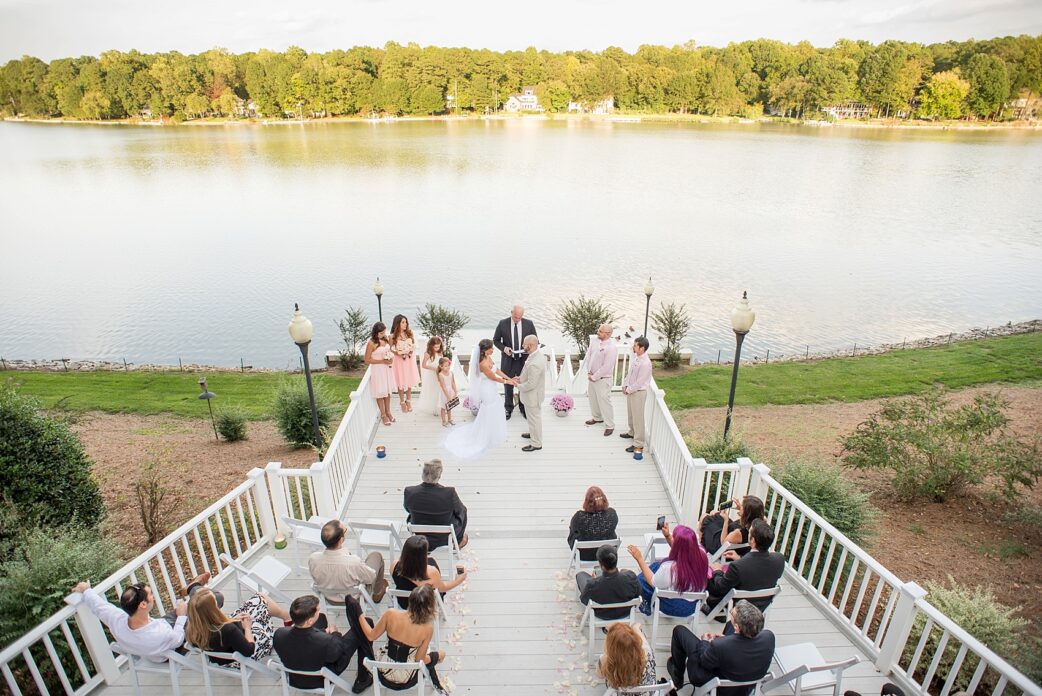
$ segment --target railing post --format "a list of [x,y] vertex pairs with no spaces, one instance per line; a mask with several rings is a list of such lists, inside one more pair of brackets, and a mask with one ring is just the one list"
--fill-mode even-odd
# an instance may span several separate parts
[[770,472],[770,468],[763,463],[759,463],[752,466],[748,487],[748,495],[753,495],[758,497],[766,503],[766,499],[768,491],[768,485],[766,479]]
[[332,487],[326,462],[316,462],[310,466],[310,480],[311,492],[314,498],[317,514],[322,517],[331,518],[338,516],[338,511],[332,496]]
[[75,592],[65,598],[66,603],[74,607],[76,623],[95,668],[108,685],[113,685],[120,679],[120,671],[115,658],[109,646],[109,640],[100,621],[90,610],[84,601],[81,593]]
[[899,587],[900,594],[895,608],[891,615],[889,626],[879,628],[886,631],[880,646],[880,650],[875,662],[876,667],[885,674],[889,674],[898,667],[904,648],[914,624],[916,613],[916,602],[926,596],[927,592],[920,586],[914,582],[907,582]]
[[248,478],[254,482],[253,493],[255,506],[258,512],[262,533],[267,540],[273,540],[279,528],[274,515],[271,499],[268,490],[268,483],[263,469],[254,466],[248,473]]
[[737,457],[738,471],[734,480],[733,491],[733,497],[741,498],[749,494],[749,490],[751,479],[752,469],[754,465],[752,461],[747,457]]
[[680,501],[684,519],[689,520],[689,525],[693,529],[697,529],[697,523],[701,513],[701,505],[708,463],[704,458],[689,459],[689,482],[687,499]]
[[284,485],[278,473],[281,468],[281,462],[271,462],[264,468],[267,474],[268,484],[268,489],[271,500],[275,518],[280,529],[284,534],[286,530],[282,529],[282,518],[289,515],[289,508]]

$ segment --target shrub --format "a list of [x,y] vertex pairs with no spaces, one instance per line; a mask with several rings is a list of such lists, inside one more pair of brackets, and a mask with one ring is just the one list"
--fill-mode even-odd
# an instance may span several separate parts
[[691,329],[692,321],[685,305],[671,302],[667,304],[661,304],[659,309],[651,314],[651,328],[660,335],[665,344],[663,351],[663,366],[670,369],[676,368],[680,363],[680,343]]
[[[314,444],[311,408],[306,383],[302,380],[292,380],[286,379],[279,383],[274,392],[274,415],[277,429],[286,441],[297,447],[307,447]],[[334,400],[320,383],[314,383],[314,390],[320,428],[327,427],[331,422],[336,405]]]
[[104,517],[105,509],[97,484],[91,474],[92,463],[77,435],[63,422],[44,414],[36,400],[19,394],[9,385],[0,385],[0,489],[17,508],[29,525],[64,524],[74,519],[86,525],[93,525]]
[[970,485],[980,484],[990,476],[997,489],[1009,499],[1015,499],[1021,492],[1018,486],[1031,487],[1042,474],[1042,459],[1039,444],[1019,440],[1006,429],[1008,422],[1005,412],[1009,403],[996,394],[987,393],[976,396],[972,404],[951,408],[942,391],[936,390],[923,395],[883,402],[882,408],[842,441],[846,453],[845,464],[858,469],[890,469],[894,471],[894,486],[899,495],[907,499],[928,498],[941,502]]
[[871,526],[879,512],[869,503],[870,495],[857,490],[851,482],[844,478],[838,467],[796,461],[786,465],[777,478],[781,484],[855,543],[862,546],[872,533]]
[[119,545],[113,540],[91,529],[69,526],[61,528],[34,529],[27,532],[13,558],[0,566],[0,646],[18,638],[64,605],[62,601],[76,583],[82,580],[100,581],[120,567],[122,554]]
[[245,413],[241,408],[235,407],[224,407],[216,414],[216,428],[221,437],[230,442],[238,441],[247,439],[247,417]]
[[[470,318],[463,313],[435,304],[427,303],[417,316],[417,324],[426,337],[440,336],[444,343],[444,354],[447,358],[452,356],[452,339],[459,336],[459,332],[469,323]],[[418,346],[421,351],[423,347]]]
[[739,434],[732,432],[729,438],[725,441],[721,433],[702,440],[697,440],[689,436],[684,436],[692,457],[705,459],[707,463],[729,463],[734,462],[741,457],[752,457],[752,450],[742,439]]
[[[1021,640],[1018,634],[1028,622],[1013,615],[1020,609],[1006,606],[997,601],[991,589],[986,587],[971,587],[960,585],[949,575],[948,585],[927,582],[927,601],[969,633],[1002,657],[1009,658],[1017,652]],[[918,663],[917,677],[921,678],[937,653],[941,632],[935,627],[926,641],[926,645]],[[926,616],[919,612],[905,648],[902,664],[908,665],[925,628]],[[941,658],[936,673],[941,682],[949,675],[958,651],[958,642],[949,642]],[[978,662],[971,653],[963,664],[953,686],[953,693],[967,688]]]
[[176,502],[167,475],[169,468],[165,455],[156,454],[142,468],[135,486],[135,494],[138,505],[139,513],[148,547],[162,540],[171,526],[171,520],[176,508]]
[[369,338],[370,328],[368,316],[363,309],[351,306],[346,309],[345,317],[339,321],[337,325],[340,331],[345,347],[340,353],[338,360],[341,368],[345,370],[352,370],[361,367],[364,363],[364,359],[359,347]]
[[589,346],[590,335],[595,334],[601,324],[614,322],[616,316],[614,311],[597,299],[591,299],[581,295],[576,300],[567,300],[558,310],[556,317],[561,326],[563,334],[573,340],[578,347],[580,360],[584,358]]

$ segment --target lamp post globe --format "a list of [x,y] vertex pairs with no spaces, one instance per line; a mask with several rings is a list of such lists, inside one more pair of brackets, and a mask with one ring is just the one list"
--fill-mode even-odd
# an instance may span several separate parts
[[726,442],[730,429],[742,346],[745,337],[751,329],[755,321],[756,315],[749,305],[747,292],[743,291],[743,295],[731,314],[731,324],[736,337],[736,347],[723,437]]
[[309,399],[311,409],[314,443],[317,448],[323,446],[309,362],[308,348],[313,336],[313,326],[311,321],[304,317],[296,302],[294,313],[288,327],[289,334],[301,352]]
[[654,288],[651,277],[649,276],[648,280],[644,287],[644,292],[646,296],[646,309],[643,335],[647,338],[650,306],[650,301],[654,292]]
[[378,320],[382,323],[382,297],[384,293],[384,287],[378,276],[373,287],[373,291],[378,303]]

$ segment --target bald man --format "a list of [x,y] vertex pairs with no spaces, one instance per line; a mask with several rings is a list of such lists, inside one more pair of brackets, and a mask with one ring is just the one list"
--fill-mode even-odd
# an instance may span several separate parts
[[523,341],[523,346],[528,356],[519,378],[520,403],[527,408],[525,412],[530,432],[521,434],[523,438],[530,439],[530,444],[522,447],[522,451],[529,452],[541,450],[543,446],[542,437],[542,424],[541,409],[545,396],[546,359],[539,349],[538,339],[533,335],[527,335]]
[[610,436],[615,428],[613,408],[611,400],[612,376],[617,360],[617,350],[612,335],[612,328],[610,324],[602,324],[597,330],[597,339],[591,343],[588,353],[588,395],[591,411],[591,419],[586,421],[586,425],[604,424],[604,436]]
[[[531,335],[535,336],[536,332],[533,321],[524,318],[524,307],[517,303],[512,309],[510,317],[500,321],[493,336],[494,347],[502,353],[501,364],[501,370],[509,377],[518,377],[523,369],[527,355],[524,351],[522,343],[525,337]],[[514,386],[510,383],[504,384],[506,418],[510,420],[514,407]],[[525,404],[520,404],[521,415],[525,416]]]

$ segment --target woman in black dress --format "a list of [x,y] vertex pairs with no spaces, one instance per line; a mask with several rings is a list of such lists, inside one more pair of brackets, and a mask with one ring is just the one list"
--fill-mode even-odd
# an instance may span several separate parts
[[[615,510],[609,506],[606,496],[601,488],[597,486],[591,486],[587,490],[581,510],[577,511],[571,519],[567,541],[570,549],[576,541],[612,540],[616,538],[616,530],[618,523],[618,516]],[[579,558],[584,561],[592,561],[596,559],[596,549],[581,549]]]
[[[444,597],[445,593],[453,589],[466,580],[466,572],[462,566],[457,566],[457,577],[448,583],[443,580],[439,567],[435,559],[428,557],[429,542],[426,537],[421,535],[415,535],[405,540],[400,558],[391,565],[391,576],[396,589],[410,591],[421,585],[430,584]],[[397,602],[402,609],[408,608],[408,598],[399,597]]]
[[[236,652],[256,660],[261,660],[271,654],[274,631],[290,618],[288,612],[265,595],[255,595],[246,601],[229,618],[218,606],[215,595],[209,588],[203,588],[193,593],[188,604],[188,621],[186,625],[186,636],[189,643],[205,651],[228,653]],[[238,662],[217,658],[213,662],[227,666],[237,666]]]

